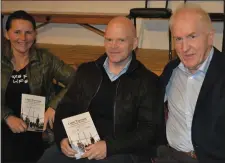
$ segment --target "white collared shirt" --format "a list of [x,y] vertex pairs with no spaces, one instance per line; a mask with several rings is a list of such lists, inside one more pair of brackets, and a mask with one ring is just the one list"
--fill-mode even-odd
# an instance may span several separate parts
[[119,74],[115,74],[110,71],[109,68],[108,59],[109,61],[108,56],[106,59],[103,65],[104,68],[108,76],[111,81],[114,81],[119,78],[119,77],[125,73],[126,73],[126,72],[128,69],[132,59],[132,55],[130,55],[128,61],[122,70],[121,70]]
[[181,63],[174,70],[171,77],[166,89],[165,101],[168,100],[168,110],[169,108],[168,118],[166,126],[166,130],[167,138],[169,145],[179,151],[188,152],[193,151],[193,146],[191,136],[191,131],[193,115],[194,113],[196,104],[202,84],[204,80],[205,76],[213,55],[214,49],[212,48],[209,55],[199,68],[194,74],[191,74],[187,68]]

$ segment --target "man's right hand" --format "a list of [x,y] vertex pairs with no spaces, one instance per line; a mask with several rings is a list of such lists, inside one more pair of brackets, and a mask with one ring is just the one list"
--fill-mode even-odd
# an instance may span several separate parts
[[74,150],[74,148],[73,150],[69,144],[69,142],[68,138],[64,138],[60,143],[61,149],[62,152],[68,157],[74,158],[76,156],[74,155],[78,153]]
[[10,115],[5,121],[6,123],[9,127],[13,133],[18,133],[25,132],[27,130],[27,126],[25,122],[21,119],[17,117]]

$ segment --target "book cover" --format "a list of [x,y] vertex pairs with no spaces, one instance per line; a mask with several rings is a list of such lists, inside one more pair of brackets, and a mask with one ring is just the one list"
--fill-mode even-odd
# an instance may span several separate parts
[[28,126],[27,131],[40,132],[42,132],[43,131],[44,123],[45,103],[45,97],[41,96],[32,95],[28,94],[22,94],[21,109],[21,117],[27,125]]
[[85,147],[87,147],[90,145],[95,143],[100,140],[100,138],[94,124],[90,114],[89,112],[85,112],[85,113],[80,114],[70,117],[63,119],[62,121],[68,137],[70,143],[72,148],[78,152],[75,156],[76,159],[80,159],[82,155],[83,155],[85,151]]

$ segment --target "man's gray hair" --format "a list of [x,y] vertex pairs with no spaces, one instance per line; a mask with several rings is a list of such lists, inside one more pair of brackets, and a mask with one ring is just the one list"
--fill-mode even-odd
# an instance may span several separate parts
[[179,5],[173,13],[169,21],[169,25],[171,30],[174,22],[174,17],[175,19],[176,15],[183,11],[190,11],[194,12],[199,15],[199,20],[206,24],[206,27],[208,27],[208,30],[212,30],[213,29],[212,22],[210,18],[208,13],[200,7],[200,5],[192,3],[181,3],[183,4]]

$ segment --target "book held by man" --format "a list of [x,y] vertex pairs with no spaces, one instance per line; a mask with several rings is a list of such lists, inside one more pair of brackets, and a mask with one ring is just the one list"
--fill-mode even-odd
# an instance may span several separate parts
[[89,112],[85,112],[85,113],[80,114],[63,119],[62,121],[68,137],[70,143],[72,148],[77,151],[77,154],[75,156],[76,159],[80,159],[83,154],[84,154],[85,150],[85,148],[92,144],[93,144],[100,140],[100,138],[94,124],[90,114]]
[[45,104],[45,97],[41,96],[32,95],[28,94],[22,94],[21,107],[21,117],[27,125],[27,131],[41,132],[43,131],[44,123]]

